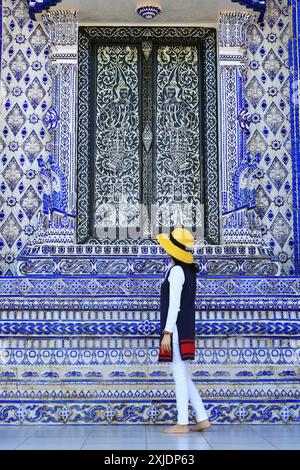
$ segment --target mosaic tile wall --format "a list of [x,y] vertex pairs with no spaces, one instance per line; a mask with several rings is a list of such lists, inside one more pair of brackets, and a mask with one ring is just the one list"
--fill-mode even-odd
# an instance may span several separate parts
[[[110,276],[68,277],[39,276],[0,279],[0,423],[18,424],[163,424],[176,422],[176,406],[173,380],[169,364],[157,363],[159,343],[159,290],[162,278],[160,274],[119,275]],[[196,357],[189,365],[190,372],[202,396],[211,421],[216,424],[267,423],[299,423],[300,399],[299,377],[300,338],[300,278],[211,276],[207,278],[198,277],[196,307]],[[190,422],[195,419],[190,408]],[[125,246],[123,258],[127,258]]]
[[269,0],[263,24],[255,24],[250,29],[249,36],[249,68],[246,89],[246,97],[254,124],[250,128],[247,145],[252,154],[261,152],[260,171],[257,176],[257,189],[256,210],[261,222],[261,228],[264,240],[279,257],[282,264],[282,275],[294,274],[293,251],[293,204],[292,171],[290,132],[290,104],[289,65],[288,42],[291,34],[290,29],[290,13],[287,0]]
[[[176,417],[173,381],[168,365],[157,364],[159,320],[159,290],[164,264],[159,272],[145,273],[145,267],[155,256],[150,246],[151,256],[138,256],[139,272],[128,257],[127,249],[113,251],[102,263],[119,264],[119,271],[112,275],[96,275],[99,271],[89,246],[89,251],[83,262],[95,263],[95,275],[63,277],[59,274],[0,278],[0,423],[22,424],[59,423],[75,424],[88,423],[104,424],[163,423],[174,422]],[[273,277],[263,273],[259,276],[252,276],[211,276],[198,278],[196,307],[197,357],[190,367],[195,381],[200,390],[212,421],[216,423],[276,423],[299,422],[299,339],[300,283],[297,277]],[[43,26],[29,21],[25,1],[5,2],[4,14],[5,40],[2,75],[5,98],[5,122],[0,134],[3,150],[1,154],[3,179],[0,183],[1,222],[0,231],[4,272],[8,275],[13,264],[13,258],[34,230],[42,195],[36,159],[46,152],[48,138],[42,119],[50,103],[50,77],[45,67],[47,52],[45,32]],[[288,98],[283,99],[285,106],[281,105],[280,95],[289,75],[282,58],[287,56],[286,47],[282,54],[276,49],[278,60],[268,53],[274,45],[266,30],[275,28],[283,43],[284,29],[279,17],[273,25],[257,29],[252,41],[256,45],[255,34],[265,34],[259,47],[265,46],[265,52],[253,52],[252,71],[259,78],[257,89],[248,98],[259,99],[259,85],[263,94],[256,106],[256,126],[252,126],[248,144],[261,146],[264,142],[257,132],[263,133],[262,120],[270,133],[264,137],[266,144],[277,139],[282,147],[276,152],[271,148],[264,152],[260,183],[266,194],[269,189],[262,184],[267,178],[273,186],[257,209],[267,208],[262,220],[268,219],[266,240],[269,232],[276,234],[275,249],[287,250],[293,224],[285,211],[287,206],[271,201],[271,197],[286,199],[293,191],[286,186],[290,180],[290,164],[281,152],[284,147],[288,158]],[[287,26],[288,17],[282,3],[277,2],[281,17]],[[132,271],[121,271],[122,253]],[[280,125],[275,105],[281,109],[285,121]],[[288,262],[281,254],[281,259],[288,273]],[[54,264],[61,261],[50,252]],[[291,228],[286,241],[286,222]],[[273,82],[278,90],[269,94]],[[265,85],[260,76],[265,68]],[[276,208],[272,219],[267,214]],[[255,72],[254,60],[260,63]],[[272,162],[266,157],[272,152]]]
[[16,270],[15,258],[23,246],[36,230],[38,213],[40,208],[43,188],[39,177],[37,158],[48,154],[46,148],[49,137],[42,119],[51,102],[51,78],[46,68],[47,50],[47,37],[42,25],[37,21],[31,21],[28,12],[28,5],[26,0],[3,0],[3,38],[1,96],[3,101],[0,124],[0,231],[0,274],[14,274]]

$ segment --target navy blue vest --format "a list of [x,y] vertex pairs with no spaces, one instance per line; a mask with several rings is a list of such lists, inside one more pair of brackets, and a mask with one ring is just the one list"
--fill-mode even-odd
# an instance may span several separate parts
[[[180,309],[178,313],[177,322],[176,322],[178,333],[180,352],[182,360],[193,360],[195,357],[195,308],[196,286],[196,274],[191,267],[183,265],[181,266],[184,271],[185,279],[181,295]],[[165,328],[169,305],[169,290],[170,285],[168,279],[172,267],[168,272],[161,286],[160,297],[160,344],[163,337],[163,331]],[[173,359],[173,338],[171,335],[171,352],[164,352],[160,347],[158,361],[161,362],[171,362]]]

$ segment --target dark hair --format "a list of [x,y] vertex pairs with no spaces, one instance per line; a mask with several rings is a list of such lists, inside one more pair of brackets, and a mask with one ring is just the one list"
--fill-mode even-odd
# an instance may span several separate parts
[[200,269],[198,264],[194,262],[192,263],[186,263],[182,261],[175,258],[176,257],[171,256],[171,257],[176,265],[184,266],[189,267],[192,271],[196,273],[196,274],[199,273]]

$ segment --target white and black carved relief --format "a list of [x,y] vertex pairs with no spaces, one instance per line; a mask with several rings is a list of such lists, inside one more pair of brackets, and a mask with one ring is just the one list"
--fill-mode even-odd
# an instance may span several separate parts
[[[217,244],[219,240],[218,164],[216,78],[216,43],[215,30],[208,28],[145,28],[79,27],[79,100],[78,131],[78,212],[77,239],[79,243],[98,243],[137,244],[151,243],[151,229],[179,224],[193,226],[203,223],[206,241]],[[140,235],[132,240],[120,235],[121,227],[141,227]],[[108,239],[102,229],[117,226],[115,238]],[[204,214],[201,206],[205,201]],[[97,82],[96,90],[91,84]]]
[[139,225],[138,209],[140,188],[139,175],[139,144],[140,140],[139,129],[139,94],[138,71],[138,50],[136,46],[124,45],[114,45],[110,46],[99,46],[97,52],[97,61],[96,84],[97,88],[95,136],[95,212],[94,226],[97,231],[97,226],[132,225]]
[[[158,214],[159,222],[165,226],[169,220],[170,225],[179,225],[190,226],[201,223],[201,172],[200,133],[199,64],[198,49],[194,46],[181,46],[159,46],[157,52],[156,105],[156,187],[157,201],[160,207]],[[165,212],[168,217],[163,217]]]

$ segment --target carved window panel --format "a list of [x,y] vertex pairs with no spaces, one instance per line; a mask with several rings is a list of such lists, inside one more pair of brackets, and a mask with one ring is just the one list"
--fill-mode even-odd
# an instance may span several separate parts
[[[160,227],[184,225],[190,227],[199,224],[201,216],[201,204],[204,204],[205,239],[211,243],[219,243],[218,167],[216,81],[216,43],[214,30],[207,28],[133,28],[83,27],[79,30],[79,105],[78,128],[78,217],[77,234],[79,243],[131,243],[123,228],[137,228],[133,243],[145,241],[148,225],[145,221],[145,213],[150,216],[150,224]],[[116,227],[115,240],[106,240],[103,228]]]
[[141,185],[140,176],[140,126],[139,103],[140,99],[139,70],[139,54],[138,47],[134,45],[98,45],[96,52],[96,73],[95,142],[94,199],[94,207],[93,222],[96,236],[98,227],[140,225],[139,216],[140,190]]

